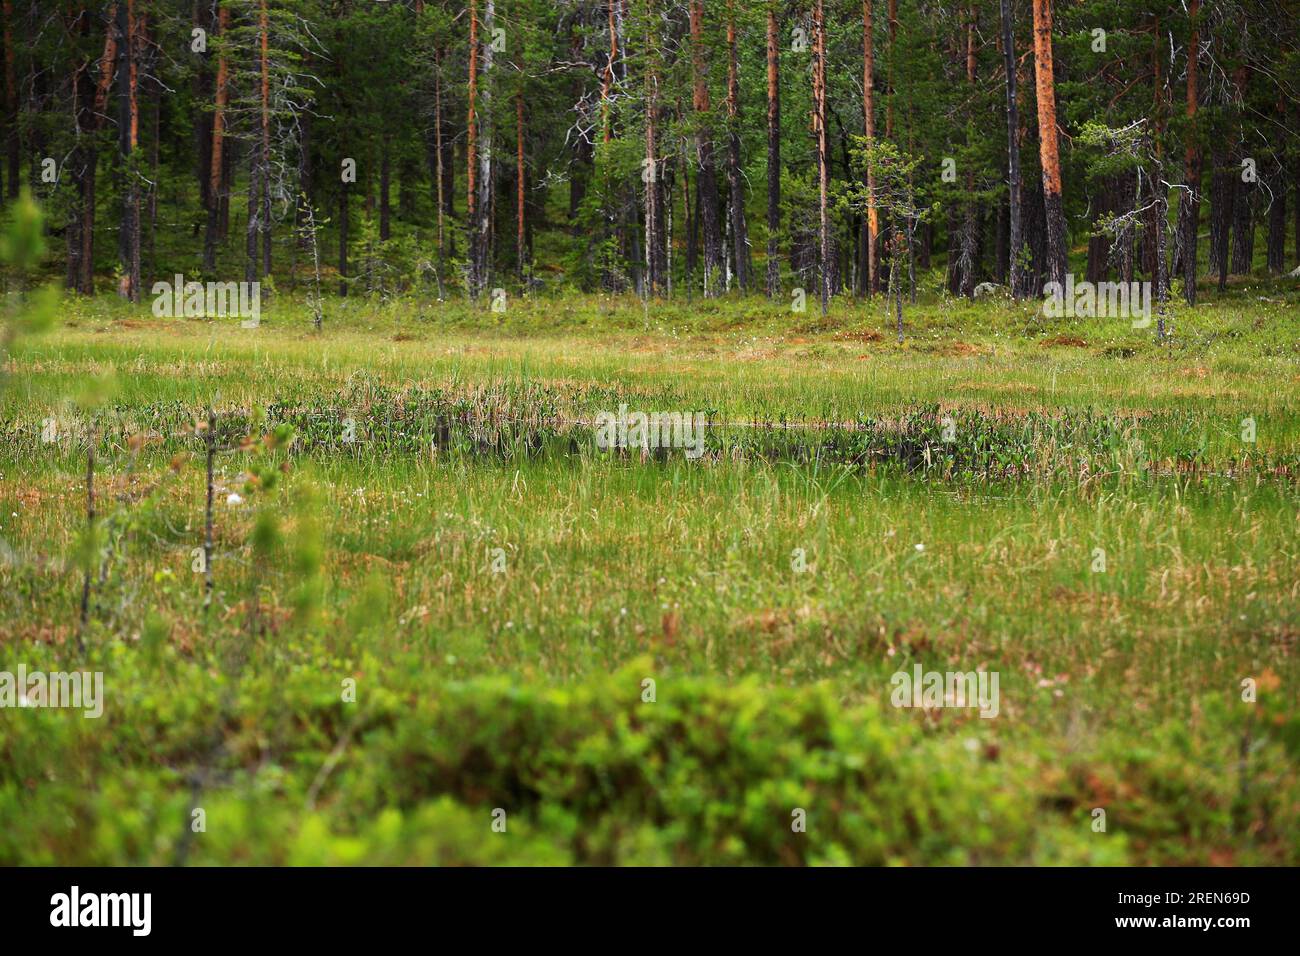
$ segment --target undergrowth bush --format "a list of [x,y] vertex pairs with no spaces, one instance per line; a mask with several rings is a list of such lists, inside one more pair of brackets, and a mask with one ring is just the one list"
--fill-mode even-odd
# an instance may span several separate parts
[[[0,749],[0,863],[490,864],[1087,864],[1296,863],[1300,791],[1295,762],[1298,721],[1262,703],[1255,718],[1217,699],[1204,701],[1199,721],[1166,724],[1142,748],[1119,736],[1101,736],[1060,763],[1058,740],[971,723],[969,733],[934,733],[918,714],[837,703],[823,686],[784,690],[659,674],[654,702],[643,701],[642,680],[655,669],[645,658],[606,678],[550,689],[497,678],[432,684],[389,672],[362,679],[358,704],[342,703],[335,681],[307,660],[263,667],[237,685],[205,668],[187,668],[170,679],[199,690],[191,696],[157,690],[123,694],[137,661],[123,653],[104,720],[82,720],[68,713],[30,712],[6,723]],[[1107,810],[1108,832],[1094,832],[1092,810]],[[204,808],[206,830],[191,829],[192,806]],[[492,829],[495,810],[504,810],[504,833]],[[803,810],[806,832],[791,825]]]

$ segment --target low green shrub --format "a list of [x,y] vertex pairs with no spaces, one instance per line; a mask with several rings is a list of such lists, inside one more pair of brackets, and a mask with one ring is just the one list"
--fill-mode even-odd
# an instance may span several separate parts
[[[570,686],[548,687],[496,678],[435,684],[361,661],[358,703],[341,701],[334,669],[288,654],[278,668],[263,660],[237,687],[212,669],[186,667],[172,685],[196,689],[186,696],[159,691],[122,695],[137,659],[123,656],[106,716],[94,721],[55,711],[9,712],[0,739],[0,864],[161,864],[175,862],[238,864],[1085,864],[1296,863],[1300,784],[1285,743],[1295,718],[1208,701],[1195,725],[1169,723],[1139,749],[1119,734],[1090,741],[1061,763],[1065,743],[991,720],[933,731],[922,714],[864,704],[845,707],[820,686],[776,690],[662,673],[645,658],[612,675]],[[642,681],[654,673],[655,701],[645,701]],[[1098,806],[1107,812],[1105,833],[1093,829]],[[193,808],[202,807],[204,828],[195,833]]]

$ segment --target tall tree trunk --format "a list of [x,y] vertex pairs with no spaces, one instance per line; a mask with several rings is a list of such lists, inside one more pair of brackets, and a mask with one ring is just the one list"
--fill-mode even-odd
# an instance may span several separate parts
[[[1092,229],[1098,219],[1105,215],[1117,212],[1119,208],[1116,198],[1122,187],[1117,176],[1110,175],[1099,178],[1095,183],[1095,188],[1091,198],[1088,218],[1090,227],[1087,250],[1085,277],[1087,281],[1097,283],[1106,280],[1109,273],[1109,264],[1112,241],[1103,233],[1094,233]],[[1121,240],[1117,238],[1113,241],[1117,243]]]
[[315,206],[316,200],[314,170],[312,159],[312,133],[313,125],[310,111],[305,111],[300,120],[300,142],[298,146],[298,187],[296,219],[299,227],[298,246],[306,248],[316,241],[308,235],[308,226],[316,220]]
[[[973,299],[980,256],[980,208],[974,200],[968,198],[965,204],[965,214],[962,235],[961,260],[961,281],[960,294]],[[965,59],[967,82],[974,96],[976,82],[976,10],[973,2],[967,6],[966,15]],[[975,190],[974,165],[967,169],[965,180],[967,196],[972,198]]]
[[[586,133],[579,133],[574,139],[572,166],[569,183],[568,217],[570,229],[575,237],[580,236],[579,211],[586,195],[592,173],[594,154],[590,138]],[[579,32],[583,24],[575,24],[570,31],[570,60],[578,63],[583,57],[583,35]],[[581,101],[585,93],[585,85],[583,76],[574,75],[570,92],[573,102]]]
[[478,160],[477,119],[478,60],[479,56],[477,4],[475,0],[470,3],[468,87],[467,144],[467,222],[469,262],[468,290],[471,300],[477,300],[480,290],[479,260],[477,248],[477,185],[476,181]]
[[608,57],[602,76],[601,100],[602,134],[603,142],[609,143],[612,138],[612,118],[611,114],[612,90],[615,66],[618,56],[618,33],[615,6],[619,0],[607,0],[607,15],[610,46]]
[[1042,170],[1047,248],[1047,279],[1064,287],[1067,262],[1066,236],[1058,145],[1052,46],[1052,17],[1051,0],[1033,0],[1036,84],[1040,155]]
[[[894,105],[897,91],[895,86],[896,66],[896,49],[898,29],[898,21],[897,0],[887,0],[887,55],[885,140],[897,143],[895,135],[895,112]],[[878,254],[885,253],[884,247],[893,241],[897,230],[892,218],[879,227]],[[877,267],[878,282],[883,286],[886,282],[893,281],[893,264],[891,260],[890,264],[890,276],[881,276],[881,267]]]
[[482,68],[482,81],[479,93],[481,102],[478,158],[479,171],[477,180],[478,196],[476,202],[477,223],[476,228],[476,270],[480,291],[489,283],[493,256],[492,208],[493,204],[493,131],[491,111],[491,69],[493,65],[493,49],[491,40],[494,28],[495,0],[485,0],[483,21],[483,34],[486,39],[481,46]]
[[[213,115],[205,109],[196,109],[194,121],[195,153],[197,160],[195,172],[198,183],[201,207],[206,211],[211,203],[209,195]],[[195,71],[193,83],[193,93],[196,104],[207,104],[212,96],[213,79],[210,67],[209,53],[205,50]],[[201,0],[194,0],[193,17],[193,26],[204,31],[207,36],[214,32],[211,4]]]
[[99,74],[93,98],[93,114],[88,118],[89,132],[85,154],[85,170],[81,193],[81,223],[78,231],[81,244],[79,260],[80,270],[79,291],[86,295],[94,295],[95,234],[98,154],[95,135],[101,127],[108,108],[109,98],[117,61],[117,7],[114,3],[110,8],[107,20],[104,49],[99,61]]
[[1046,224],[1041,177],[1030,177],[1022,179],[1022,230],[1028,254],[1028,265],[1025,278],[1025,297],[1033,298],[1042,294],[1043,286],[1048,279]]
[[40,196],[43,192],[41,180],[42,159],[48,155],[47,143],[48,133],[40,119],[46,102],[46,88],[50,78],[48,72],[39,68],[34,60],[28,64],[24,85],[27,92],[27,115],[38,122],[32,122],[28,133],[25,152],[28,156],[28,167],[29,189],[33,196]]
[[94,230],[96,215],[98,151],[91,145],[85,152],[85,174],[82,182],[81,203],[81,221],[79,233],[81,248],[79,260],[80,272],[78,291],[84,295],[93,295],[95,291],[94,284]]
[[[1231,271],[1234,276],[1249,276],[1255,257],[1255,196],[1257,192],[1255,182],[1244,181],[1240,160],[1234,171],[1234,197],[1232,201],[1232,252]],[[1243,64],[1236,68],[1234,80],[1239,101],[1245,102],[1245,84],[1249,75],[1248,67]],[[1243,128],[1239,156],[1245,156],[1245,131]]]
[[1154,21],[1152,66],[1153,78],[1153,94],[1152,117],[1154,132],[1154,150],[1157,174],[1152,186],[1154,196],[1157,192],[1162,202],[1148,211],[1148,223],[1146,232],[1149,239],[1151,274],[1158,277],[1165,264],[1155,262],[1167,224],[1167,219],[1158,218],[1162,210],[1167,212],[1168,190],[1163,184],[1164,156],[1164,137],[1166,126],[1164,87],[1161,67],[1160,42],[1161,32],[1158,16]]
[[813,117],[817,156],[819,191],[819,263],[821,312],[824,317],[828,314],[831,284],[830,240],[828,214],[829,165],[826,102],[826,37],[823,0],[815,0],[813,15],[814,43],[813,84]]
[[1013,298],[1018,301],[1023,290],[1023,270],[1021,264],[1021,252],[1023,244],[1020,195],[1021,191],[1021,179],[1018,134],[1019,128],[1016,62],[1014,48],[1014,18],[1011,0],[1000,0],[1000,10],[1006,90],[1007,112],[1009,210],[1009,245],[1008,280]]
[[703,0],[690,0],[690,28],[692,44],[693,106],[697,116],[696,144],[698,168],[698,215],[703,228],[704,294],[706,298],[714,298],[719,292],[719,274],[722,269],[722,242],[718,203],[718,193],[713,151],[712,131],[708,123],[710,101],[707,80],[707,57],[703,37]]
[[156,264],[156,245],[158,198],[160,178],[159,156],[162,133],[161,85],[153,83],[150,90],[151,111],[153,131],[149,147],[150,183],[148,192],[149,240],[149,256],[148,261],[150,272],[154,271]]
[[[1248,275],[1251,271],[1253,260],[1254,236],[1253,201],[1257,191],[1255,183],[1244,181],[1240,161],[1234,171],[1234,196],[1232,228],[1231,273],[1237,275]],[[1234,79],[1238,100],[1244,113],[1245,106],[1246,86],[1249,74],[1248,66],[1242,62],[1236,69]],[[1243,123],[1239,156],[1244,156],[1246,149],[1246,130]]]
[[[1161,80],[1160,57],[1156,54],[1153,71],[1154,76],[1155,164],[1151,186],[1155,202],[1151,216],[1151,227],[1155,237],[1154,261],[1155,269],[1155,297],[1157,305],[1157,341],[1164,342],[1168,334],[1165,319],[1165,309],[1169,288],[1169,276],[1167,252],[1168,202],[1169,191],[1165,177],[1163,143],[1165,109],[1164,88]],[[1159,34],[1158,19],[1155,33]]]
[[650,298],[659,294],[663,265],[661,207],[662,194],[657,141],[658,97],[658,47],[654,29],[656,13],[653,0],[648,0],[647,11],[645,98],[645,150],[643,183],[644,187],[645,243],[645,262],[646,266],[645,295]]
[[1295,173],[1292,179],[1294,198],[1293,204],[1294,208],[1294,223],[1295,257],[1297,264],[1297,268],[1300,268],[1300,157],[1296,161]]
[[574,144],[573,169],[569,184],[569,219],[574,236],[581,235],[581,227],[579,223],[580,210],[588,192],[594,164],[594,149],[592,143],[583,135],[578,135]]
[[1199,14],[1199,0],[1189,0],[1188,16],[1190,23],[1186,92],[1186,115],[1188,126],[1186,136],[1184,164],[1184,189],[1180,198],[1178,226],[1178,254],[1184,285],[1184,298],[1188,305],[1196,306],[1197,235],[1199,228],[1199,220],[1201,181],[1201,160],[1196,119],[1198,106]]
[[[1168,334],[1165,318],[1165,309],[1169,288],[1169,276],[1167,252],[1168,202],[1169,191],[1165,177],[1163,142],[1165,126],[1165,99],[1160,66],[1161,58],[1157,51],[1153,59],[1154,92],[1155,162],[1151,185],[1154,199],[1150,229],[1154,234],[1154,260],[1155,296],[1157,307],[1157,342],[1164,342]],[[1157,38],[1160,33],[1158,18],[1154,31]]]
[[1163,342],[1166,338],[1167,332],[1165,324],[1165,305],[1168,295],[1168,285],[1166,247],[1166,239],[1168,215],[1168,191],[1164,183],[1164,170],[1158,160],[1152,185],[1155,195],[1155,205],[1154,210],[1156,241],[1155,297],[1157,304],[1157,340]]
[[1009,245],[1009,205],[1008,198],[998,198],[995,216],[994,237],[991,262],[989,268],[993,281],[1001,286],[1008,283]]
[[[454,134],[455,130],[453,121],[449,119],[445,108],[441,135],[442,143],[442,165],[445,181],[444,196],[446,217],[451,221],[456,218],[455,204],[454,171],[457,166],[457,146]],[[449,228],[445,233],[445,241],[448,255],[455,257],[457,231]]]
[[525,128],[523,93],[521,89],[516,95],[516,250],[518,277],[521,284],[526,281],[528,269],[526,234],[526,180],[524,132]]
[[262,169],[260,161],[260,145],[254,144],[249,151],[249,176],[247,210],[245,233],[246,257],[244,275],[245,282],[250,284],[256,280],[261,263],[259,243],[260,234],[261,184]]
[[[84,184],[86,165],[84,138],[91,122],[94,87],[88,76],[90,64],[88,60],[77,65],[71,78],[72,116],[75,144],[65,164],[65,175],[75,188],[64,230],[66,254],[65,289],[76,292],[80,289],[82,241],[80,233],[83,217],[81,205],[84,198]],[[87,35],[89,20],[84,10],[78,10],[74,23],[69,26],[69,33],[76,38]]]
[[386,137],[381,147],[379,237],[380,241],[388,241],[391,236],[391,164],[389,144]]
[[261,274],[270,276],[272,265],[272,252],[271,248],[272,228],[271,215],[270,114],[269,41],[269,24],[267,0],[261,0],[259,12],[260,54],[260,129],[261,133],[259,146],[260,182],[260,220],[262,247]]
[[340,185],[339,204],[339,252],[338,271],[340,279],[339,284],[339,293],[341,297],[346,297],[348,290],[349,266],[348,262],[349,228],[349,184],[345,182]]
[[[68,291],[77,292],[81,271],[80,259],[81,253],[81,239],[80,235],[81,219],[80,209],[74,207],[70,212],[69,218],[64,228],[64,237],[66,244],[66,267],[64,285]],[[78,152],[75,149],[69,158],[69,164],[82,162]]]
[[442,134],[442,111],[441,96],[442,84],[441,67],[442,51],[440,47],[435,53],[435,106],[433,135],[434,139],[434,171],[436,195],[435,200],[437,220],[437,253],[438,257],[437,276],[440,298],[443,293],[442,285],[445,265],[444,184],[444,172]]
[[16,198],[19,193],[20,169],[20,145],[18,131],[18,112],[17,89],[15,70],[15,49],[13,41],[13,25],[14,17],[12,0],[3,0],[3,11],[5,20],[4,29],[5,81],[6,148],[8,169],[8,190],[9,198]]
[[[606,9],[609,40],[609,51],[602,77],[601,101],[602,143],[609,144],[613,138],[612,98],[617,59],[619,54],[619,19],[617,9],[618,0],[607,0]],[[621,279],[613,263],[609,250],[616,212],[611,177],[611,164],[607,161],[602,163],[604,202],[602,221],[602,287],[612,291],[621,284]]]
[[957,204],[946,207],[945,222],[947,237],[947,250],[946,287],[950,295],[962,295],[962,267],[963,237],[961,209]]
[[[99,84],[92,78],[91,61],[87,60],[78,66],[71,81],[73,125],[76,142],[66,165],[73,190],[65,237],[67,252],[66,287],[83,295],[93,295],[94,222],[96,149],[94,144],[102,113],[101,88],[106,101],[107,85],[112,72],[116,46],[114,10],[106,30],[104,52],[96,62],[100,73]],[[77,37],[89,36],[93,19],[81,9],[74,24]]]
[[1255,183],[1239,181],[1233,185],[1236,191],[1233,210],[1231,270],[1232,275],[1249,275],[1253,265],[1254,233],[1254,201],[1256,190]]
[[766,286],[768,298],[775,298],[780,292],[779,234],[780,230],[780,147],[781,143],[779,70],[780,56],[777,11],[777,0],[769,0],[767,15],[767,222],[768,235],[767,242]]
[[[225,166],[224,159],[226,109],[228,101],[229,66],[225,50],[219,55],[215,87],[207,194],[208,200],[203,263],[205,272],[211,273],[215,269],[218,242]],[[218,0],[216,34],[224,37],[229,30],[230,10]]]
[[118,6],[118,23],[121,65],[119,71],[119,149],[121,154],[124,180],[119,252],[122,276],[118,292],[134,304],[140,301],[140,204],[137,148],[139,131],[138,80],[138,45],[136,41],[137,20],[135,13],[135,0],[126,0],[126,4]]
[[222,158],[222,190],[219,198],[220,210],[219,236],[221,241],[225,242],[229,236],[231,185],[234,181],[236,165],[238,160],[239,144],[238,140],[232,139],[227,145]]
[[259,6],[258,33],[259,95],[256,134],[249,144],[248,156],[249,166],[249,178],[245,235],[246,254],[245,281],[250,284],[257,280],[263,264],[260,242],[265,230],[263,223],[265,180],[269,172],[266,161],[268,151],[269,125],[268,119],[269,85],[267,71],[265,0]]
[[533,275],[536,224],[542,219],[545,213],[545,197],[540,196],[535,188],[529,188],[528,168],[526,160],[525,165],[525,200],[526,218],[524,238],[524,254],[526,265],[526,279],[530,281]]
[[1211,178],[1210,211],[1209,264],[1211,273],[1217,275],[1217,290],[1223,292],[1226,288],[1229,260],[1230,240],[1233,209],[1239,172],[1230,167],[1230,151],[1221,145],[1212,152],[1213,171]]
[[749,291],[752,271],[741,174],[739,93],[734,0],[728,0],[727,42],[728,46],[728,86],[727,90],[728,146],[727,170],[731,234],[734,268],[738,285],[742,292]]
[[894,100],[895,88],[894,84],[895,70],[895,48],[898,24],[897,13],[897,0],[888,0],[887,15],[888,47],[888,64],[887,87],[888,97],[886,103],[886,126],[885,135],[887,139],[892,141],[894,137]]
[[[874,39],[873,0],[863,0],[863,99],[865,136],[868,147],[874,145],[876,136],[874,82]],[[869,163],[866,171],[867,199],[866,233],[864,237],[865,257],[865,270],[860,279],[860,287],[870,296],[877,287],[879,218],[876,202],[876,180],[873,166]]]
[[[693,280],[698,262],[699,242],[698,201],[698,175],[693,182],[690,177],[689,144],[683,139],[682,148],[682,161],[684,177],[683,188],[684,226],[686,246],[685,257],[685,271],[687,298],[689,303],[693,293]],[[678,111],[679,123],[683,112],[679,103]]]

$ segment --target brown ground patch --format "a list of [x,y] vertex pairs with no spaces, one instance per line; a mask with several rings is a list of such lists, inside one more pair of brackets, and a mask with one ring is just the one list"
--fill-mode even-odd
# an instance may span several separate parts
[[930,354],[946,356],[960,356],[989,355],[993,353],[993,349],[988,346],[960,341],[927,343],[922,342],[914,343],[913,347],[915,351]]
[[1057,335],[1040,341],[1040,347],[1075,347],[1080,348],[1087,347],[1087,342],[1083,339],[1077,336],[1062,334]]
[[53,625],[29,620],[15,626],[10,630],[0,630],[0,646],[8,645],[40,644],[66,646],[75,643],[75,636],[72,628],[67,625]]
[[861,330],[859,331],[847,331],[838,333],[834,335],[835,340],[866,342],[873,342],[880,341],[883,337],[882,333],[876,330]]

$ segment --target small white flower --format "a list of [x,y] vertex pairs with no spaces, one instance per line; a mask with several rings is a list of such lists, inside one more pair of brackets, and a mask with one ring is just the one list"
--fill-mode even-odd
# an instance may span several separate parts
[[922,543],[918,543],[914,545],[916,552],[924,552],[926,546]]
[[233,507],[242,504],[244,500],[239,494],[232,492],[227,496],[227,505]]

